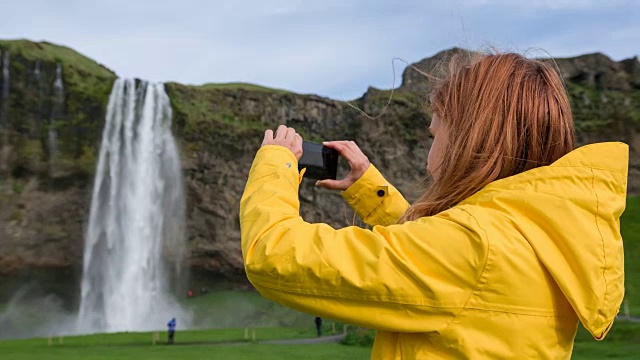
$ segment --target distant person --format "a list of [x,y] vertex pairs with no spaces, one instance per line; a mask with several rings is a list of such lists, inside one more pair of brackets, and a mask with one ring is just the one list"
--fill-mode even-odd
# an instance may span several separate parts
[[317,336],[320,337],[322,334],[322,318],[320,317],[315,317],[315,323],[317,332]]
[[[353,226],[338,228],[316,221],[306,223],[300,214],[298,159],[303,155],[301,135],[282,124],[275,133],[268,128],[250,170],[240,205],[241,244],[247,278],[264,297],[305,312],[376,330],[372,359],[570,359],[579,322],[599,341],[607,335],[619,310],[624,292],[624,253],[619,221],[626,204],[629,146],[618,142],[591,144],[575,149],[575,129],[569,98],[553,62],[530,59],[514,53],[478,56],[466,53],[452,59],[448,74],[435,84],[429,98],[432,115],[429,128],[415,134],[399,133],[404,124],[395,124],[385,133],[361,134],[376,140],[366,146],[371,150],[384,143],[418,148],[415,138],[432,137],[427,159],[415,159],[410,150],[404,158],[377,153],[375,158],[407,163],[404,171],[395,174],[398,180],[424,163],[432,182],[412,205],[388,182],[353,141],[331,141],[324,144],[338,151],[352,168],[344,179],[318,181],[317,186],[341,191],[342,197],[371,228]],[[362,132],[377,129],[378,123],[363,121]],[[404,135],[412,137],[413,143],[399,141]]]
[[168,344],[173,344],[174,342],[174,338],[176,326],[177,325],[176,320],[177,319],[173,318],[167,323],[168,329]]

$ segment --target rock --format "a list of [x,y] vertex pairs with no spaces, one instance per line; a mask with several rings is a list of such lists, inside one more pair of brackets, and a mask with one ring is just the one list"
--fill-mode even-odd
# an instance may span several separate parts
[[[385,111],[379,119],[368,118],[344,102],[311,95],[303,95],[246,84],[213,84],[192,87],[169,82],[165,85],[173,110],[173,130],[180,145],[187,198],[187,263],[197,272],[210,274],[211,278],[238,282],[244,279],[239,240],[238,208],[250,165],[261,141],[264,129],[282,124],[296,127],[307,140],[350,139],[357,141],[374,164],[410,199],[415,199],[421,190],[418,184],[425,174],[425,162],[429,141],[426,133],[429,117],[425,102],[430,83],[412,67],[403,73],[403,84],[395,92],[369,88],[363,97],[351,103],[373,117]],[[0,51],[12,51],[11,95],[8,104],[10,121],[0,132],[0,274],[19,273],[34,268],[81,269],[85,225],[88,217],[93,177],[104,121],[106,105],[115,73],[69,49],[42,43],[0,41]],[[640,189],[640,72],[637,58],[615,62],[600,53],[557,60],[566,80],[574,111],[580,144],[603,141],[624,141],[631,146],[629,192],[637,194]],[[326,222],[336,227],[361,224],[337,193],[315,188],[310,180],[301,185],[301,214],[309,222]],[[41,62],[43,84],[52,84],[57,62],[62,62],[65,93],[64,117],[55,121],[59,136],[59,157],[53,165],[47,148],[48,116],[51,112],[51,89],[34,85],[31,73],[37,60]],[[451,55],[465,51],[453,48],[414,64],[415,68],[431,73],[444,66]],[[67,54],[63,59],[54,57],[53,52]],[[346,164],[341,163],[339,174],[346,173]]]
[[605,55],[600,53],[596,53],[570,58],[559,58],[555,60],[561,70],[562,74],[566,80],[582,86],[596,88],[603,90],[616,90],[625,91],[631,89],[628,73],[626,73],[623,64],[613,61]]
[[640,62],[637,56],[627,59],[622,61],[621,63],[625,72],[629,75],[629,79],[631,87],[635,89],[640,89]]

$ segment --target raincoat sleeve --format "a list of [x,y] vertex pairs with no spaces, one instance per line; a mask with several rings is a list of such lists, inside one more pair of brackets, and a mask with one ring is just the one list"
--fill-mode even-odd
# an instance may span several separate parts
[[380,172],[371,164],[362,177],[346,190],[342,192],[342,196],[355,212],[365,223],[373,226],[378,225],[389,225],[396,224],[403,215],[409,206],[409,204],[397,189],[387,182]]
[[312,314],[331,318],[361,326],[380,330],[410,332],[440,331],[446,328],[465,305],[481,275],[488,255],[486,238],[471,212],[460,208],[451,209],[438,215],[387,227],[374,226],[372,230],[350,227],[337,230],[326,224],[307,224],[299,215],[298,185],[299,181],[296,158],[287,148],[271,145],[259,149],[251,169],[240,206],[241,247],[247,276],[256,289],[265,297],[287,306]]

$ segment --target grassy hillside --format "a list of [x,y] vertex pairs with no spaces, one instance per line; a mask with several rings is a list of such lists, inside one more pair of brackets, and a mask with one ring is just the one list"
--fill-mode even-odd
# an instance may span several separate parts
[[[48,165],[44,162],[50,155],[46,145],[49,130],[54,129],[57,134],[57,165],[61,170],[74,172],[78,170],[87,174],[92,174],[95,168],[97,149],[101,136],[108,99],[116,74],[102,65],[70,48],[45,42],[34,42],[26,40],[0,40],[0,52],[10,55],[9,70],[9,95],[3,104],[6,119],[10,138],[9,144],[15,148],[15,154],[11,168],[24,168],[27,173],[43,173]],[[53,86],[59,66],[64,90],[63,102],[60,109],[53,111],[55,98]],[[35,69],[39,69],[39,75],[35,75]]]
[[[70,48],[46,42],[34,42],[26,40],[0,40],[0,48],[9,51],[12,60],[11,65],[15,67],[24,64],[26,59],[27,62],[58,63],[62,65],[64,81],[67,86],[67,91],[82,93],[99,94],[102,96],[109,94],[112,82],[116,77],[115,73],[104,66]],[[14,62],[14,58],[20,56],[22,61]],[[19,73],[21,69],[12,69],[12,73],[15,72]]]
[[41,60],[39,61],[65,63],[81,72],[90,73],[95,76],[102,77],[113,77],[114,73],[102,65],[70,48],[46,42],[34,42],[27,40],[0,40],[0,48],[8,49],[11,54],[20,54],[26,59],[32,61]]
[[[631,315],[640,316],[640,197],[630,197],[627,202],[627,207],[621,219],[621,230],[624,242],[625,260],[625,279],[626,293],[625,300],[628,304]],[[625,313],[625,307],[624,303],[620,313]]]
[[217,89],[237,90],[256,91],[260,91],[278,93],[282,94],[291,93],[291,92],[286,90],[280,89],[271,88],[259,85],[248,83],[234,82],[229,83],[209,83],[193,87],[204,90]]

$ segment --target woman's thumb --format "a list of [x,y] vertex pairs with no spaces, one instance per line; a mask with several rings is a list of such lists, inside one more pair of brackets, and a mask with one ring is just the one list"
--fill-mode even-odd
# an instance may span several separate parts
[[321,187],[332,190],[346,190],[342,188],[344,187],[343,180],[335,180],[327,179],[325,180],[320,180],[315,183],[316,186]]

